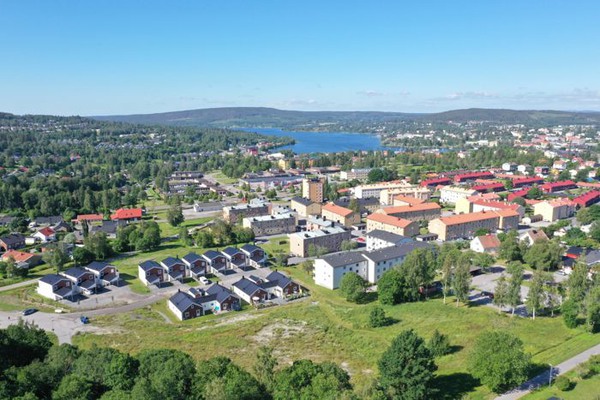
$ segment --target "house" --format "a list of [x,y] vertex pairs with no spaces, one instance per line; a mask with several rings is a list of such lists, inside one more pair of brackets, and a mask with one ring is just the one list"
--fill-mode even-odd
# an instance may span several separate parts
[[232,288],[233,292],[249,304],[253,304],[265,301],[269,299],[270,297],[269,293],[252,280],[243,277],[238,281],[232,284]]
[[570,274],[576,262],[580,262],[584,263],[589,268],[593,267],[600,264],[600,250],[589,249],[575,246],[570,246],[566,251],[563,257],[562,262],[565,273]]
[[266,278],[266,282],[264,282],[262,286],[269,294],[274,295],[281,298],[285,298],[292,295],[300,293],[301,289],[300,285],[293,281],[288,277],[282,273],[277,271],[272,271]]
[[504,191],[505,187],[503,183],[499,182],[495,182],[493,183],[489,183],[477,185],[472,186],[471,189],[481,193],[495,192]]
[[153,285],[159,286],[166,280],[165,275],[165,271],[163,267],[155,261],[149,260],[141,263],[138,267],[138,274],[139,278],[146,286]]
[[549,240],[547,236],[543,230],[533,229],[531,229],[527,231],[522,233],[519,237],[519,241],[524,242],[529,246],[530,246],[539,240],[543,240],[545,241]]
[[74,284],[70,279],[64,276],[56,274],[52,274],[42,277],[38,282],[37,293],[52,300],[57,301],[67,298],[73,299],[73,297],[76,293],[74,290]]
[[557,220],[572,217],[575,211],[576,203],[566,198],[557,198],[551,200],[543,201],[536,204],[533,207],[535,215],[541,215],[544,221],[553,222]]
[[470,243],[470,249],[475,252],[482,253],[497,254],[500,248],[500,241],[496,235],[489,234],[475,237]]
[[64,220],[62,216],[50,216],[48,217],[38,217],[33,220],[29,225],[29,228],[34,228],[40,226],[42,227],[47,226],[54,226],[64,222]]
[[207,262],[207,271],[211,272],[211,273],[215,274],[219,272],[223,272],[227,267],[227,261],[223,253],[212,250],[207,250],[202,256]]
[[413,240],[412,238],[404,236],[381,230],[375,229],[366,234],[366,251],[372,251],[384,248],[412,242]]
[[170,281],[175,280],[182,282],[186,275],[186,267],[185,263],[181,260],[177,258],[171,257],[167,257],[159,263],[165,269],[166,275],[165,274],[166,279]]
[[0,249],[6,252],[6,251],[10,250],[19,249],[25,247],[25,237],[18,233],[11,233],[11,234],[0,237]]
[[118,269],[114,266],[106,262],[99,261],[95,261],[82,268],[94,274],[97,284],[99,287],[111,285],[119,285],[119,273]]
[[312,201],[298,196],[291,199],[290,204],[290,209],[296,212],[303,217],[307,217],[311,215],[320,215],[321,211],[321,204]]
[[116,239],[119,228],[121,228],[127,225],[127,221],[123,220],[112,220],[108,221],[102,221],[100,225],[93,225],[89,227],[89,233],[92,234],[101,232],[105,234],[108,239]]
[[67,222],[63,221],[60,222],[52,226],[52,229],[56,232],[71,232],[73,229]]
[[376,230],[381,230],[393,233],[399,235],[411,237],[419,234],[419,223],[417,222],[389,215],[378,213],[372,213],[367,218],[367,233]]
[[185,265],[187,270],[187,275],[197,280],[200,276],[204,276],[207,271],[207,261],[201,256],[193,252],[188,254],[181,259]]
[[170,311],[181,321],[205,315],[205,311],[201,304],[191,294],[178,290],[179,291],[169,298],[167,305]]
[[83,268],[77,267],[73,267],[69,269],[60,274],[71,280],[73,284],[74,292],[82,293],[88,295],[90,295],[96,292],[97,286],[95,274]]
[[257,246],[249,244],[245,244],[239,249],[245,254],[247,265],[257,268],[260,268],[264,266],[267,260],[267,256],[264,250]]
[[116,210],[114,214],[110,218],[114,221],[138,221],[142,219],[143,211],[141,208],[133,208],[129,209],[123,208],[119,208],[121,209]]
[[514,189],[518,188],[527,187],[531,186],[535,184],[541,184],[544,182],[543,178],[539,177],[529,177],[515,176],[512,180],[512,184]]
[[0,227],[4,227],[9,226],[15,221],[18,219],[16,217],[8,216],[3,216],[1,217],[0,218]]
[[1,261],[6,262],[11,259],[15,261],[17,268],[30,268],[36,266],[42,262],[42,258],[39,254],[35,254],[27,252],[23,252],[15,250],[9,250],[1,256]]
[[41,229],[32,235],[34,238],[42,243],[46,243],[55,241],[56,239],[56,233],[53,228],[50,227],[46,227]]
[[228,311],[232,310],[237,311],[241,309],[241,305],[240,298],[235,295],[230,291],[224,287],[218,284],[214,284],[207,289],[206,288],[205,295],[207,296],[211,296],[209,301],[207,301],[209,309],[213,312],[217,312]]
[[420,182],[421,187],[426,187],[432,189],[437,187],[438,186],[449,185],[451,182],[450,178],[444,178],[436,178],[424,180]]
[[328,203],[322,206],[321,213],[322,218],[326,220],[330,220],[336,222],[345,227],[350,227],[354,225],[359,224],[361,219],[359,213],[355,212],[350,209],[345,207],[339,206],[333,203]]
[[226,247],[222,252],[225,256],[228,266],[228,268],[232,269],[236,267],[239,268],[244,268],[246,265],[246,260],[245,253],[239,249],[232,247]]
[[72,221],[79,224],[86,222],[88,223],[97,222],[104,220],[104,216],[101,214],[82,214],[84,215],[79,215]]

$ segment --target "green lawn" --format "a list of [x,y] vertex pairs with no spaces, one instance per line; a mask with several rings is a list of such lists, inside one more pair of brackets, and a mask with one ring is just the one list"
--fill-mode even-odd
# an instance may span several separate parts
[[41,264],[29,269],[29,273],[28,276],[24,277],[0,278],[0,287],[6,286],[22,282],[28,280],[39,278],[43,276],[54,272],[54,270],[46,264]]
[[545,400],[554,397],[565,400],[580,400],[584,399],[589,400],[596,400],[600,399],[600,375],[595,375],[587,379],[582,379],[577,369],[576,369],[564,375],[572,381],[572,388],[567,391],[558,390],[554,384],[550,387],[547,386],[522,398],[524,400]]
[[211,173],[211,174],[217,181],[218,182],[222,184],[235,184],[239,180],[235,178],[230,178],[224,175],[220,170],[216,170]]
[[455,351],[451,354],[438,359],[439,370],[436,384],[451,398],[490,399],[494,395],[474,381],[466,370],[466,359],[475,339],[480,333],[493,329],[505,329],[517,335],[524,341],[527,352],[532,353],[534,362],[543,364],[560,362],[600,341],[600,335],[595,336],[578,329],[567,329],[561,319],[539,318],[535,320],[500,315],[489,307],[456,307],[452,301],[445,305],[440,298],[423,302],[384,307],[387,314],[400,322],[391,326],[374,329],[367,327],[368,315],[374,304],[357,305],[346,302],[337,292],[315,286],[304,272],[293,268],[286,268],[293,277],[311,290],[312,297],[280,307],[204,317],[184,322],[167,322],[157,311],[165,312],[164,304],[117,316],[99,317],[96,323],[102,326],[120,326],[125,333],[98,336],[89,334],[76,336],[75,343],[87,348],[93,344],[113,346],[122,350],[135,353],[147,348],[155,348],[157,343],[164,347],[180,349],[189,353],[198,360],[221,354],[249,368],[259,345],[268,344],[274,347],[282,365],[301,358],[309,358],[318,361],[333,361],[347,368],[358,393],[370,384],[377,375],[377,361],[390,342],[403,329],[413,329],[428,340],[435,328],[448,335]]
[[30,285],[4,292],[0,292],[0,311],[15,311],[22,310],[26,308],[36,308],[45,312],[54,312],[55,309],[59,308],[69,310],[70,308],[68,305],[48,299],[36,293],[37,285]]
[[[165,237],[166,236],[170,236],[175,235],[179,233],[180,226],[184,226],[188,228],[192,228],[206,223],[214,219],[214,217],[201,217],[203,218],[198,218],[186,220],[179,226],[175,227],[171,226],[168,222],[162,222],[158,223],[160,227],[161,231],[161,236]],[[166,212],[165,217],[166,219]]]

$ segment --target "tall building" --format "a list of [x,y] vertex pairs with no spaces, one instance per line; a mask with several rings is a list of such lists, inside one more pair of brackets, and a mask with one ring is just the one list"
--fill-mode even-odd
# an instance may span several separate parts
[[302,197],[303,197],[317,203],[322,203],[324,198],[323,192],[325,180],[325,178],[307,178],[302,180]]

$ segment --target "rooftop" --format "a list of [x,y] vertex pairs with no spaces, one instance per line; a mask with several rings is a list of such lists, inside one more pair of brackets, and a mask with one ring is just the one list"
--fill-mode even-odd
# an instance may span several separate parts
[[391,215],[389,215],[378,213],[374,213],[367,216],[367,220],[378,222],[388,225],[397,226],[395,227],[405,228],[413,222],[402,218],[395,217]]
[[382,240],[386,242],[396,244],[413,240],[410,238],[402,235],[398,235],[393,233],[377,229],[367,233],[367,237]]
[[401,213],[414,212],[433,210],[437,210],[441,209],[440,205],[436,203],[428,202],[424,202],[419,204],[414,204],[403,206],[386,207],[381,209],[380,212],[387,215],[392,215]]
[[332,213],[338,215],[345,217],[349,216],[354,213],[351,209],[340,206],[333,203],[327,203],[329,204],[325,204],[322,208],[322,211],[327,211]]

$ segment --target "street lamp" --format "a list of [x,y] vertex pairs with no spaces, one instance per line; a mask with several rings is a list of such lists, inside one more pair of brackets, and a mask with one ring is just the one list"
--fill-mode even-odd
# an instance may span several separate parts
[[554,367],[550,364],[549,363],[550,368],[549,379],[549,386],[551,386],[552,382],[553,368]]

